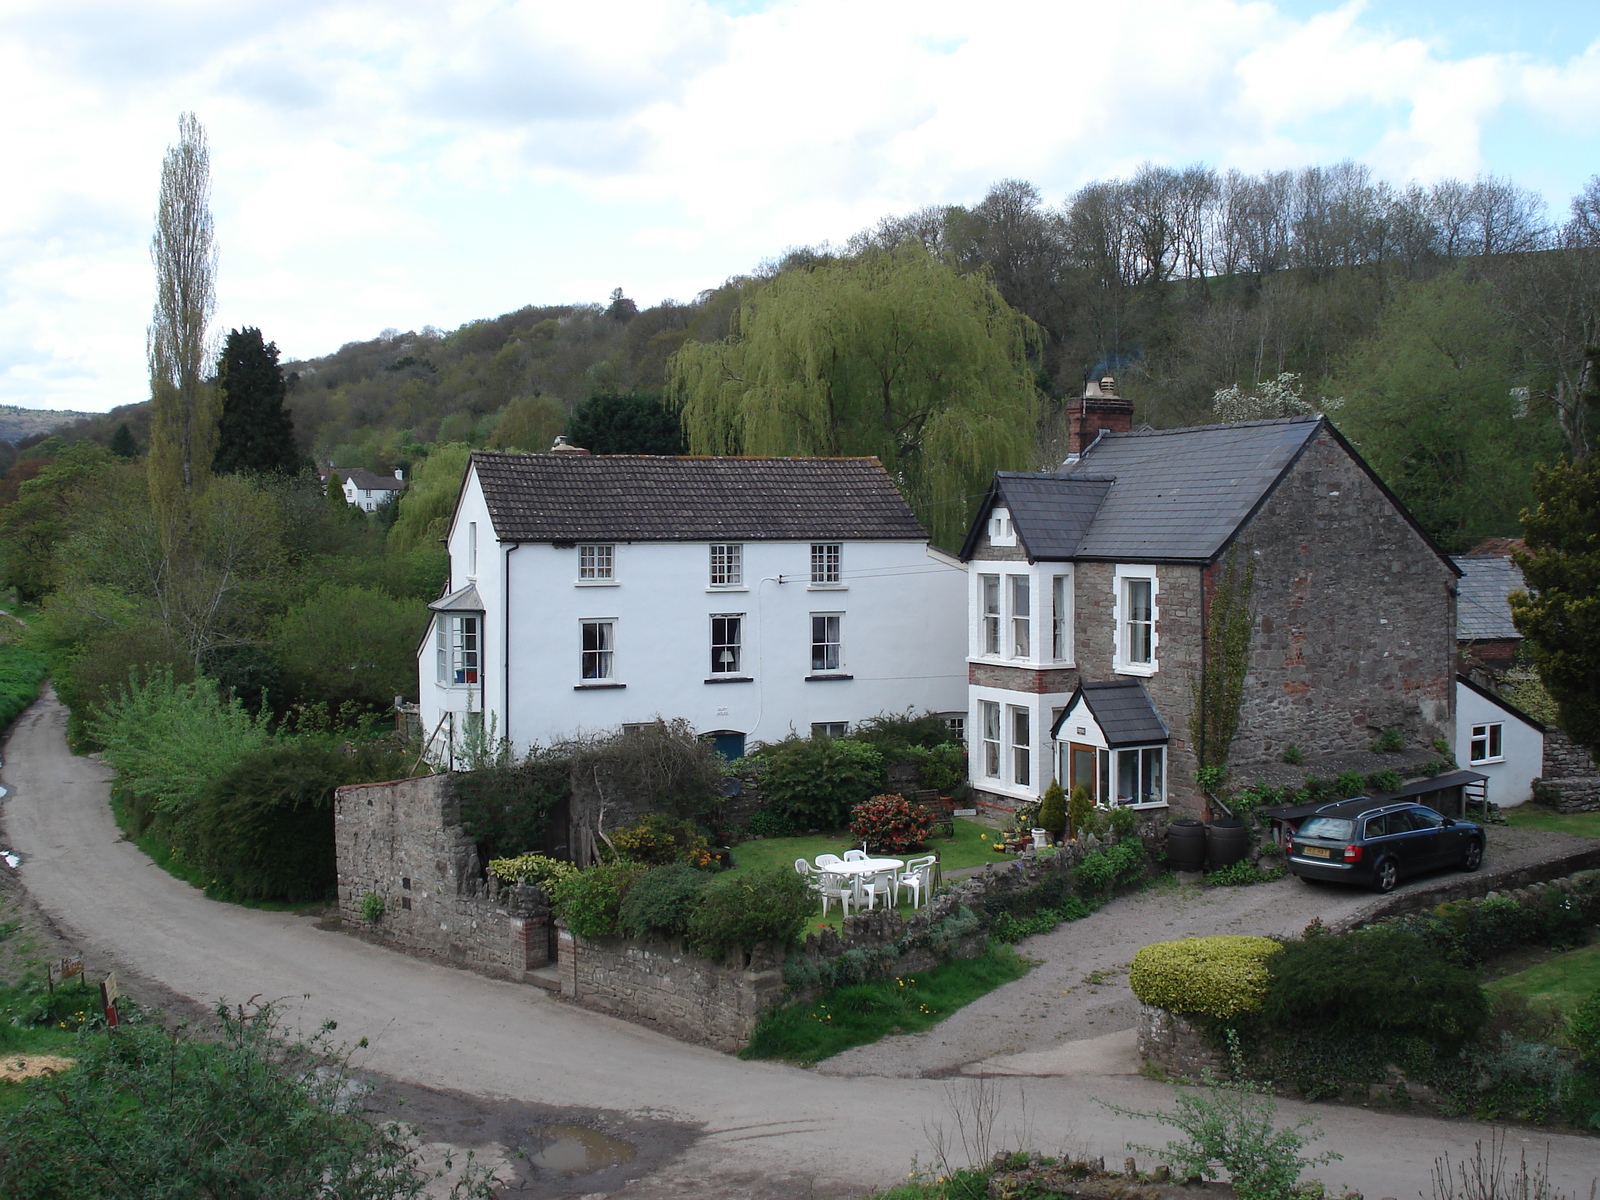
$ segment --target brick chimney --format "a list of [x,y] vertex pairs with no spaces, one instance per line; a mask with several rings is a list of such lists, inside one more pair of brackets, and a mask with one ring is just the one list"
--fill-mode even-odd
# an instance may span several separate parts
[[1133,404],[1117,395],[1114,377],[1106,376],[1096,382],[1091,380],[1086,383],[1082,397],[1069,398],[1067,405],[1069,439],[1068,452],[1071,457],[1078,457],[1092,444],[1101,431],[1126,433],[1132,430]]

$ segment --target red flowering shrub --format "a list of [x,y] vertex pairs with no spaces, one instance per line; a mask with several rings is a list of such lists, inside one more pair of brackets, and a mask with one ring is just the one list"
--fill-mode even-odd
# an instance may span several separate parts
[[869,852],[897,854],[920,847],[926,842],[935,822],[934,814],[927,809],[915,806],[899,795],[879,795],[857,805],[852,809],[850,829],[853,838]]

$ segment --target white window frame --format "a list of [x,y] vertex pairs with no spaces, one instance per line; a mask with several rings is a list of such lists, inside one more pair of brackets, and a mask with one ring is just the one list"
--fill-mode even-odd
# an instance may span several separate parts
[[842,586],[842,543],[811,543],[810,548],[810,587],[829,588]]
[[[1472,724],[1469,745],[1469,765],[1475,765],[1505,762],[1504,745],[1504,722],[1486,722]],[[1478,752],[1482,742],[1483,754]]]
[[[711,662],[710,676],[715,677],[738,677],[743,675],[743,625],[746,613],[715,613],[710,616]],[[723,640],[719,641],[717,634],[719,621],[732,621],[736,623],[732,628],[732,637],[729,641],[727,626],[723,627]],[[732,651],[732,661],[725,664],[719,651]]]
[[1050,645],[1052,661],[1069,665],[1075,662],[1074,646],[1073,597],[1074,580],[1073,573],[1053,573],[1047,576],[1050,611]]
[[[1115,673],[1148,677],[1156,674],[1159,669],[1160,628],[1159,577],[1154,566],[1120,565],[1115,568],[1113,613],[1114,629],[1114,652],[1113,669]],[[1150,657],[1148,661],[1136,661],[1129,656],[1129,635],[1131,623],[1129,609],[1130,583],[1148,582],[1150,591]]]
[[599,584],[615,582],[615,545],[610,543],[580,543],[577,548],[578,558],[577,580],[581,584]]
[[1033,660],[1032,647],[1032,599],[1033,589],[1031,575],[1010,573],[1006,576],[1005,597],[1008,619],[1008,641],[1009,657],[1013,659]]
[[1002,722],[1001,705],[997,700],[977,700],[981,737],[981,769],[983,779],[999,781],[1002,777],[1002,755],[1001,750]]
[[[586,618],[580,621],[580,681],[587,684],[615,681],[615,644],[616,618]],[[590,629],[596,630],[595,643],[591,649]]]
[[998,506],[990,510],[988,522],[988,536],[991,546],[1016,547],[1017,541],[1014,524],[1008,508]]
[[[1133,808],[1152,808],[1166,806],[1166,745],[1159,744],[1148,746],[1118,747],[1112,751],[1110,798],[1114,806]],[[1125,802],[1120,795],[1124,756],[1136,756],[1137,799]],[[1154,789],[1148,788],[1152,775],[1156,785]],[[1149,771],[1153,761],[1154,771]],[[1147,798],[1153,792],[1155,798]]]
[[[844,661],[842,646],[842,613],[838,612],[811,613],[811,674],[842,673]],[[832,651],[830,666],[827,662],[829,647]],[[819,648],[824,652],[819,663]],[[822,635],[819,640],[819,629]]]
[[436,622],[436,679],[439,684],[449,687],[478,687],[482,679],[482,621],[479,614],[440,613]]
[[1008,781],[1014,787],[1027,789],[1032,788],[1033,714],[1026,705],[1007,705],[1005,730],[1010,771]]
[[965,745],[966,740],[967,714],[963,712],[949,712],[940,714],[948,731],[957,738]]
[[1002,630],[1002,608],[1001,576],[996,573],[980,573],[978,577],[978,607],[979,611],[978,652],[983,657],[999,657],[1003,651]]
[[709,546],[709,587],[715,589],[743,588],[742,555],[742,543],[714,543]]
[[478,527],[477,522],[472,521],[468,523],[468,578],[475,581],[478,574]]
[[821,738],[841,738],[848,735],[849,722],[844,721],[836,722],[811,722],[811,735],[812,739]]

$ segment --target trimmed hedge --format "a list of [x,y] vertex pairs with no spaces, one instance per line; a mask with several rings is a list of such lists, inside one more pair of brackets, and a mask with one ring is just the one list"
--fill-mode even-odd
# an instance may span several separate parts
[[1131,989],[1142,1002],[1182,1013],[1196,1013],[1226,1020],[1261,1008],[1267,992],[1270,976],[1268,961],[1283,950],[1282,944],[1268,938],[1245,936],[1218,936],[1157,943],[1144,947],[1135,955],[1128,975]]

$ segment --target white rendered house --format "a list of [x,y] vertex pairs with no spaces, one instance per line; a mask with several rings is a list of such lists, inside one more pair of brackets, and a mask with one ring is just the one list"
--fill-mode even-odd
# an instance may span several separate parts
[[1454,753],[1457,763],[1487,777],[1486,790],[1487,799],[1503,808],[1518,806],[1531,798],[1532,782],[1543,774],[1545,726],[1488,690],[1477,685],[1464,675],[1457,675]]
[[797,733],[839,735],[864,718],[911,709],[961,715],[966,708],[965,635],[966,575],[959,561],[935,549],[877,460],[607,456],[569,450],[544,454],[473,453],[447,537],[451,577],[419,652],[420,718],[436,759],[447,760],[470,729],[482,728],[520,748],[577,733],[682,716],[732,758],[753,744]]

